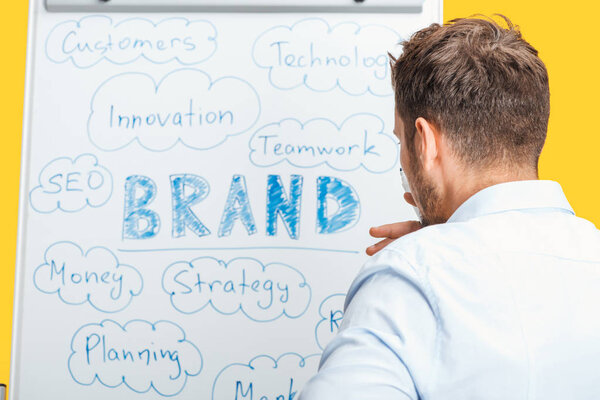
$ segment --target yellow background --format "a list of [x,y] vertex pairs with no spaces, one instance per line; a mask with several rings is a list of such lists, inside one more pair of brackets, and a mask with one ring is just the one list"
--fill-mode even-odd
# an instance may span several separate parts
[[[597,25],[600,20],[600,3],[594,0],[573,1],[543,0],[446,0],[444,6],[444,20],[480,13],[488,15],[495,13],[505,14],[521,27],[524,37],[537,48],[549,71],[551,95],[551,113],[548,140],[542,155],[540,169],[541,178],[560,181],[577,214],[600,226],[600,210],[598,206],[600,197],[600,133],[597,122],[600,88],[600,69],[597,62],[600,36]],[[0,263],[2,270],[0,277],[0,382],[8,383],[9,372],[18,199],[21,140],[22,107],[23,102],[28,1],[24,0],[0,1],[0,50],[3,54],[0,78],[0,131],[4,140],[0,147],[0,167],[3,189],[0,199]]]

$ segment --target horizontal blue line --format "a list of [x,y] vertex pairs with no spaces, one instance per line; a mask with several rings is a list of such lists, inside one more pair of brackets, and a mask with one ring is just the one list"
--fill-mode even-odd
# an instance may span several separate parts
[[219,250],[298,250],[307,251],[330,252],[339,253],[358,254],[360,251],[338,249],[318,248],[305,247],[287,246],[254,246],[252,247],[202,247],[180,248],[168,248],[146,249],[117,249],[121,252],[155,252],[178,251],[197,251],[210,250],[214,251]]

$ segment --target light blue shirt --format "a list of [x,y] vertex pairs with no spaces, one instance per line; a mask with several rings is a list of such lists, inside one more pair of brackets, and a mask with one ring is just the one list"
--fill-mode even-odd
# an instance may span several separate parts
[[600,399],[600,233],[592,223],[575,216],[559,184],[549,181],[520,181],[491,186],[475,194],[457,209],[447,223],[424,228],[393,242],[365,265],[351,286],[347,295],[344,319],[338,334],[325,349],[318,374],[309,381],[300,396],[301,400],[404,399],[545,400]]

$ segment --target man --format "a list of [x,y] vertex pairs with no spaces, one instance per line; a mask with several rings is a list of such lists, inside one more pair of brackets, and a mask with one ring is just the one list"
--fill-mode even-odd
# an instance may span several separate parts
[[323,353],[319,373],[308,382],[300,399],[487,399],[600,399],[600,233],[590,222],[576,217],[558,183],[538,180],[537,162],[545,140],[549,113],[549,92],[547,72],[535,49],[521,37],[519,30],[506,19],[507,29],[485,19],[460,19],[442,27],[436,24],[417,32],[403,46],[403,54],[392,63],[396,106],[395,133],[401,143],[401,163],[412,189],[404,198],[421,211],[423,229],[415,222],[373,228],[372,235],[388,238],[366,250],[370,254],[379,253],[366,264],[348,291],[344,320],[339,332]]

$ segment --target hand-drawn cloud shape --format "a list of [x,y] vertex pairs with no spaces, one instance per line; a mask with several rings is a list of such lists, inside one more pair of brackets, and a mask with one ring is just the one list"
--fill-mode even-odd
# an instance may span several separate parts
[[301,390],[308,380],[318,371],[319,354],[303,357],[295,353],[286,353],[276,358],[265,355],[260,355],[252,359],[248,364],[236,363],[227,366],[219,372],[213,385],[212,400],[229,399],[297,399]]
[[197,312],[209,305],[220,314],[231,315],[240,311],[250,319],[259,322],[269,322],[284,316],[291,318],[297,318],[304,314],[310,302],[311,290],[303,275],[295,269],[285,264],[275,263],[264,265],[254,258],[236,258],[227,263],[211,257],[200,257],[188,262],[183,261],[173,263],[166,268],[162,280],[163,289],[170,295],[172,305],[180,312],[188,314]]
[[142,320],[132,320],[122,326],[116,322],[108,319],[98,323],[93,323],[82,326],[74,335],[71,342],[71,354],[68,361],[68,367],[73,380],[82,385],[91,385],[97,382],[109,388],[114,388],[124,385],[136,393],[145,393],[152,389],[162,396],[175,396],[183,390],[189,377],[196,376],[201,372],[203,361],[199,349],[191,342],[186,339],[186,335],[182,328],[170,321],[160,321],[153,323]]
[[295,167],[308,168],[325,164],[337,171],[351,171],[362,167],[371,173],[382,173],[390,170],[396,165],[398,158],[398,146],[395,140],[384,132],[384,123],[377,115],[365,113],[351,115],[338,126],[334,122],[324,118],[315,118],[303,123],[295,119],[285,119],[262,127],[256,131],[249,142],[251,162],[256,166],[267,167],[286,161]]
[[124,73],[111,77],[96,90],[91,102],[91,111],[88,122],[88,132],[91,142],[102,150],[109,151],[118,150],[137,140],[141,146],[152,151],[166,151],[179,142],[191,148],[199,150],[210,149],[224,142],[228,137],[247,131],[256,123],[260,113],[260,102],[257,92],[248,82],[236,77],[222,77],[213,81],[205,72],[193,69],[182,69],[170,73],[157,83],[148,75],[141,73]]
[[321,303],[319,307],[319,314],[321,318],[317,324],[315,330],[315,336],[318,347],[323,351],[327,345],[337,333],[343,318],[344,312],[344,308],[345,294],[334,294],[325,298]]
[[42,213],[50,213],[57,210],[68,212],[78,212],[87,206],[94,207],[99,207],[105,204],[111,197],[113,185],[111,173],[104,167],[98,164],[97,158],[91,154],[83,154],[74,159],[64,157],[53,160],[43,168],[39,175],[38,185],[31,190],[29,195],[32,208],[36,211]]
[[57,293],[59,298],[66,304],[77,305],[88,303],[97,310],[105,312],[115,312],[120,311],[127,307],[135,296],[140,295],[143,287],[142,275],[132,266],[120,264],[116,256],[108,249],[104,247],[92,247],[85,253],[76,243],[65,241],[52,244],[46,251],[44,257],[44,263],[37,267],[34,273],[34,285],[40,291],[49,294]]
[[213,24],[205,20],[197,20],[191,21],[184,18],[168,18],[156,23],[148,19],[140,18],[130,18],[115,23],[109,16],[99,15],[90,15],[77,20],[64,21],[55,26],[49,34],[46,41],[46,55],[52,62],[63,63],[70,60],[77,68],[89,68],[103,60],[120,65],[131,63],[142,57],[153,63],[165,63],[173,60],[186,65],[196,64],[205,61],[213,55],[217,47],[216,37],[217,33]]
[[312,90],[320,92],[331,91],[337,87],[349,95],[360,95],[368,93],[378,96],[391,96],[389,60],[387,53],[399,42],[400,38],[396,32],[388,27],[380,25],[368,25],[362,26],[353,22],[346,22],[331,26],[322,18],[307,18],[299,21],[291,26],[274,26],[263,33],[255,40],[252,53],[255,64],[260,67],[268,69],[269,79],[273,86],[280,89],[292,89],[303,85]]

